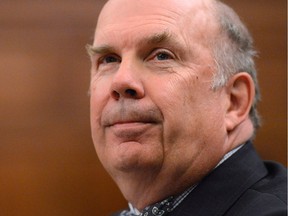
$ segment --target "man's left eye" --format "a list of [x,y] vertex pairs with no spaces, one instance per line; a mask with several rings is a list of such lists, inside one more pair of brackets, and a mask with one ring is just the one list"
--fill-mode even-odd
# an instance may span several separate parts
[[169,54],[165,52],[161,52],[156,55],[157,60],[161,61],[165,60],[172,59],[172,56]]
[[154,50],[150,55],[150,60],[159,61],[164,61],[168,60],[173,59],[175,58],[172,52],[168,50],[162,49],[156,49],[158,50]]

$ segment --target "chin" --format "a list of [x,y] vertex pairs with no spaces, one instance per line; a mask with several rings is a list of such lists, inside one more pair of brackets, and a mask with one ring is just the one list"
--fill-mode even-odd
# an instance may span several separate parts
[[133,173],[142,172],[146,170],[154,170],[161,166],[163,161],[162,159],[162,155],[156,154],[156,152],[151,150],[151,154],[150,154],[142,149],[136,148],[130,148],[125,151],[120,152],[118,151],[116,155],[113,155],[113,161],[108,164],[112,165],[113,169],[124,173]]

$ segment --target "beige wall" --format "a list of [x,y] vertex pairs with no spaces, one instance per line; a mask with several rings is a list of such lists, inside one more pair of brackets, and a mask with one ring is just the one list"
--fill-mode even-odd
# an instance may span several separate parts
[[[84,49],[85,43],[91,43],[98,12],[104,1],[96,0],[75,1],[77,0],[45,1],[38,0],[14,1],[2,0],[0,4],[0,211],[2,216],[79,216],[106,215],[110,212],[126,205],[118,190],[103,169],[97,159],[90,136],[89,119],[89,100],[87,93],[89,82],[89,71],[90,63]],[[245,0],[226,0],[241,14],[253,33],[260,56],[257,60],[263,99],[259,109],[263,117],[263,125],[258,134],[256,141],[256,145],[263,158],[276,160],[282,163],[286,164],[286,46],[286,0],[261,0],[257,1]]]

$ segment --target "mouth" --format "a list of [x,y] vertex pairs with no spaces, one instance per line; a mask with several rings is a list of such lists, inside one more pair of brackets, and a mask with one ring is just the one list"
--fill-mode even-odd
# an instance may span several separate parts
[[156,108],[146,108],[138,106],[136,107],[132,105],[131,106],[127,106],[119,108],[117,107],[110,109],[102,115],[101,124],[104,130],[106,130],[108,137],[112,134],[113,137],[121,140],[121,142],[133,141],[141,139],[144,137],[150,136],[151,132],[155,133],[155,130],[159,130],[159,126],[161,126],[163,119],[161,112]]
[[146,134],[150,132],[147,132],[156,127],[157,125],[158,124],[154,121],[132,120],[127,120],[123,121],[118,121],[114,122],[111,124],[107,125],[106,130],[110,133],[111,131],[113,135],[121,140],[126,142],[127,141],[137,140],[144,136]]
[[118,127],[123,126],[130,126],[159,124],[163,121],[163,118],[161,112],[156,108],[150,108],[136,107],[132,106],[118,107],[112,108],[114,109],[109,109],[109,111],[103,113],[101,121],[101,123],[104,128],[108,128],[118,126]]
[[140,125],[152,124],[156,124],[159,123],[153,120],[147,120],[139,119],[137,120],[123,120],[115,121],[106,125],[103,126],[108,127],[115,127],[128,126],[132,126],[130,127]]

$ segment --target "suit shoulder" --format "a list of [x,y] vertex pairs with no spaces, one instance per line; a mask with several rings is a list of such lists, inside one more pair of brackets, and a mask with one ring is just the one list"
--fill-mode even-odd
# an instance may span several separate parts
[[254,191],[259,193],[259,195],[267,195],[269,194],[276,197],[280,200],[286,204],[287,204],[287,169],[283,166],[281,164],[270,161],[268,161],[264,163],[268,172],[268,174],[263,178],[251,187],[251,190],[255,190]]
[[247,190],[245,191],[228,211],[226,215],[241,216],[248,216],[252,215],[263,216],[287,216],[287,169],[283,166],[277,163],[273,162],[265,162],[265,165],[268,172],[267,175],[262,178],[253,185]]

